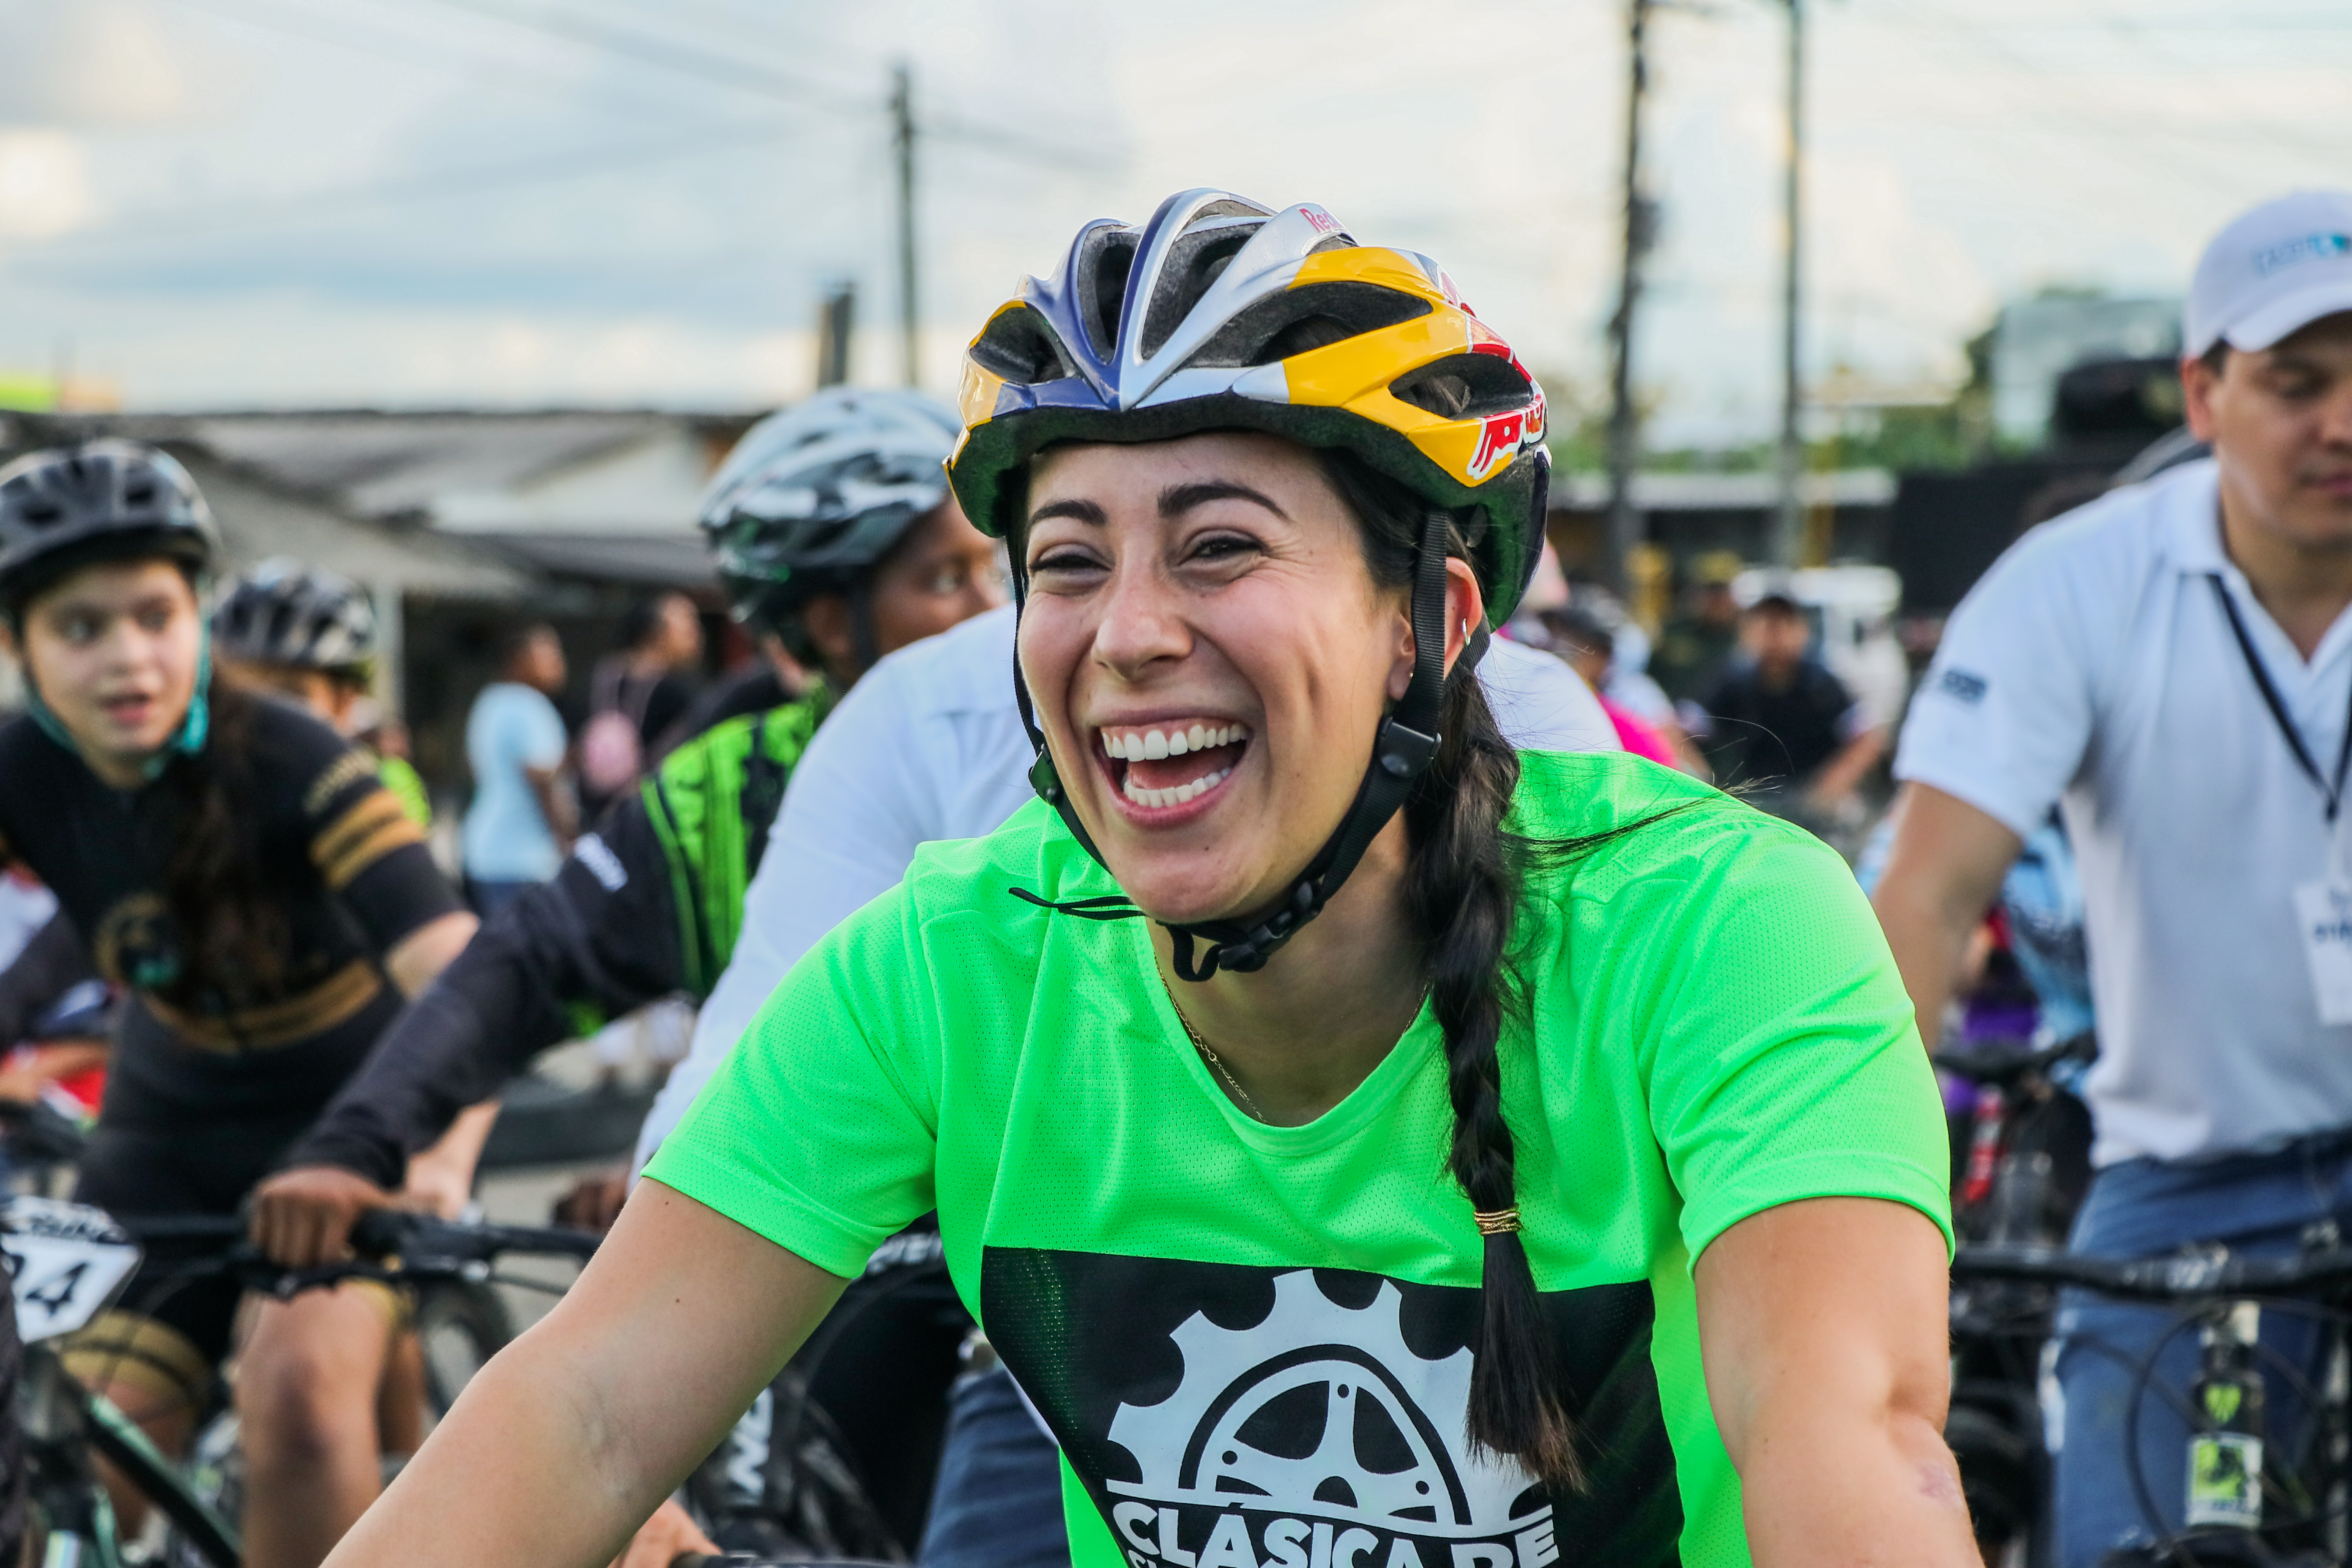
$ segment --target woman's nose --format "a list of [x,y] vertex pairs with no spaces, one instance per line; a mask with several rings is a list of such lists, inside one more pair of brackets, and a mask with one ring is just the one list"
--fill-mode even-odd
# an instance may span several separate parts
[[1134,679],[1148,666],[1161,658],[1181,658],[1191,650],[1192,637],[1181,613],[1176,586],[1152,566],[1122,563],[1114,573],[1102,605],[1093,649],[1096,659],[1126,679]]

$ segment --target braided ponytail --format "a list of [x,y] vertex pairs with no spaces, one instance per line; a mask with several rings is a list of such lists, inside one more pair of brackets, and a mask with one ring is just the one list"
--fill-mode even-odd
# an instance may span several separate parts
[[[1433,1014],[1442,1028],[1454,1124],[1445,1163],[1469,1200],[1483,1237],[1483,1319],[1469,1396],[1466,1433],[1474,1448],[1511,1456],[1550,1487],[1577,1490],[1583,1484],[1573,1424],[1560,1398],[1560,1365],[1517,1228],[1514,1140],[1503,1111],[1498,1044],[1506,1010],[1520,1001],[1507,956],[1521,883],[1513,842],[1501,827],[1520,773],[1517,755],[1501,731],[1480,685],[1465,669],[1449,681],[1442,714],[1442,744],[1403,807],[1410,845],[1406,893],[1409,917],[1423,945]],[[1319,452],[1326,476],[1360,521],[1370,575],[1384,589],[1410,586],[1427,502],[1343,451]],[[1452,552],[1467,555],[1463,538],[1485,523],[1481,513],[1455,522]]]
[[1442,1028],[1454,1124],[1446,1163],[1481,1218],[1483,1323],[1469,1398],[1467,1433],[1474,1447],[1513,1456],[1548,1484],[1572,1489],[1582,1484],[1571,1422],[1560,1401],[1559,1360],[1517,1227],[1514,1138],[1503,1112],[1498,1040],[1512,986],[1506,958],[1520,883],[1500,826],[1519,775],[1517,756],[1499,730],[1477,681],[1465,678],[1450,684],[1444,712],[1444,743],[1404,806],[1412,848],[1406,891],[1410,917],[1425,943],[1433,1011]]

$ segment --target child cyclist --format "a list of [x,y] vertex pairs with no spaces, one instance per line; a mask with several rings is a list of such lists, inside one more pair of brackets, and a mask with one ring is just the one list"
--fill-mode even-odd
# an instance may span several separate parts
[[[199,591],[220,550],[210,514],[184,468],[161,450],[104,439],[28,455],[0,469],[0,640],[23,664],[29,712],[0,730],[0,849],[46,881],[102,975],[129,991],[100,1121],[80,1164],[76,1197],[124,1215],[232,1215],[274,1156],[314,1118],[400,1006],[466,943],[476,923],[433,866],[420,833],[364,760],[307,713],[214,679]],[[245,1560],[257,1568],[310,1568],[379,1488],[374,1393],[401,1310],[384,1291],[348,1286],[255,1305],[236,1386],[248,1473]],[[185,1447],[240,1309],[233,1282],[173,1280],[152,1268],[67,1348],[67,1363],[176,1453]]]
[[1946,1160],[1935,1089],[1877,927],[1838,858],[1805,835],[1642,759],[1512,752],[1467,672],[1520,592],[1543,515],[1542,395],[1432,262],[1357,243],[1328,212],[1196,190],[1170,199],[1144,227],[1089,224],[1054,278],[1030,280],[972,343],[953,482],[970,517],[1008,538],[1023,604],[1016,669],[1039,734],[1038,801],[987,839],[938,847],[798,964],[652,1164],[599,1257],[553,1313],[495,1361],[332,1561],[341,1568],[446,1560],[604,1563],[814,1323],[884,1236],[934,1204],[958,1287],[1061,1443],[1074,1560],[1098,1568],[1544,1568],[1554,1562],[1964,1564],[1974,1553],[1957,1476],[1944,1445]]

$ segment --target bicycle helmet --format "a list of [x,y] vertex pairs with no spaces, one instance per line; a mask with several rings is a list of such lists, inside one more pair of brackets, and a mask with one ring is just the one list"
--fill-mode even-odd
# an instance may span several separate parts
[[213,616],[212,632],[217,652],[229,658],[330,672],[363,671],[373,660],[376,644],[376,622],[371,600],[357,584],[336,574],[281,556],[267,561],[235,582]]
[[[1410,690],[1375,735],[1364,784],[1349,811],[1273,915],[1246,928],[1227,921],[1176,928],[1178,973],[1188,979],[1256,968],[1328,901],[1436,752],[1443,690],[1444,560],[1448,527],[1458,530],[1484,588],[1489,626],[1508,618],[1539,559],[1549,477],[1544,394],[1504,340],[1477,318],[1437,263],[1417,253],[1362,245],[1322,206],[1304,203],[1278,211],[1226,192],[1198,188],[1169,197],[1142,227],[1100,219],[1083,226],[1051,279],[1028,278],[970,344],[961,393],[965,431],[948,468],[967,515],[986,533],[1016,537],[1030,461],[1055,441],[1144,443],[1229,427],[1274,433],[1315,448],[1343,447],[1430,503],[1412,603],[1417,659]],[[1063,789],[1016,664],[1017,696],[1038,757],[1031,779],[1089,853],[1101,859]],[[1456,668],[1465,677],[1485,647],[1483,630]],[[1026,579],[1013,551],[1015,600],[1025,603]],[[1202,963],[1191,958],[1195,936],[1213,943]]]
[[833,592],[849,598],[861,668],[876,657],[864,593],[871,573],[914,521],[946,500],[950,489],[942,467],[961,427],[952,413],[932,398],[907,391],[829,388],[757,424],[740,440],[705,490],[698,513],[739,621],[796,639],[798,613],[812,598]]
[[220,541],[212,515],[191,477],[176,460],[155,447],[117,438],[99,438],[72,446],[31,452],[0,468],[0,596],[12,615],[42,588],[74,568],[96,560],[150,554],[173,557],[199,573],[210,567],[220,552]]

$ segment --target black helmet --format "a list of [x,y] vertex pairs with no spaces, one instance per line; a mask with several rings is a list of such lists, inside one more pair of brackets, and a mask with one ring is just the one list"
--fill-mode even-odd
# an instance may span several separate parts
[[213,616],[212,628],[216,652],[228,658],[333,672],[364,670],[374,658],[377,623],[370,599],[357,584],[335,574],[288,557],[273,558],[236,580]]
[[760,422],[740,439],[705,491],[698,516],[738,618],[761,630],[789,631],[803,605],[817,595],[834,592],[856,598],[872,569],[898,542],[913,521],[941,504],[950,491],[943,465],[960,433],[960,422],[943,405],[914,392],[831,388]]
[[220,541],[209,510],[187,471],[167,453],[145,444],[113,437],[28,453],[0,469],[0,598],[13,612],[40,589],[76,567],[99,560],[149,554],[172,556],[202,572],[219,555]]

